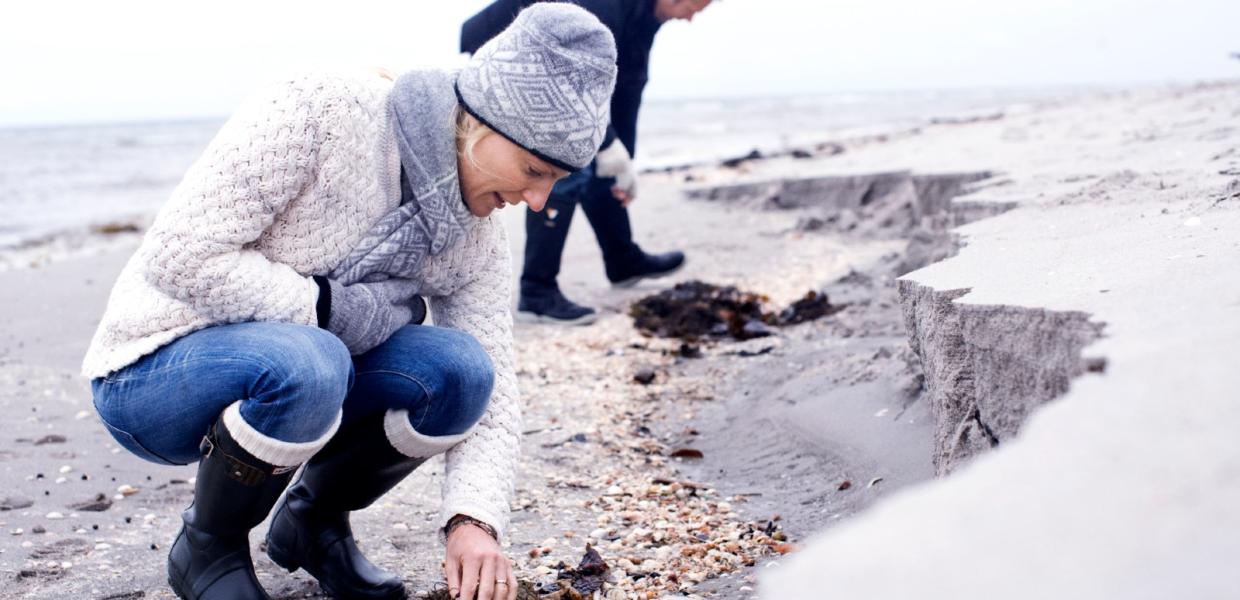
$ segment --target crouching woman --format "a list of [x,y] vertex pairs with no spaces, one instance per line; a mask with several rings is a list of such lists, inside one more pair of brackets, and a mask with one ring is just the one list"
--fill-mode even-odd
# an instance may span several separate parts
[[[521,203],[540,211],[555,180],[589,164],[604,136],[616,71],[612,36],[596,19],[576,6],[555,3],[530,7],[458,72],[412,71],[393,82],[376,75],[305,77],[263,92],[232,117],[180,183],[118,279],[83,365],[101,420],[120,445],[144,459],[163,464],[199,464],[193,498],[168,556],[168,580],[178,597],[204,600],[269,598],[256,579],[247,534],[272,513],[266,551],[275,563],[289,570],[306,569],[330,595],[351,598],[405,598],[402,579],[365,559],[353,539],[348,513],[370,506],[432,455],[447,453],[441,522],[446,542],[445,575],[454,595],[515,599],[516,579],[502,548],[519,446],[520,416],[512,346],[509,243],[492,211]],[[419,325],[426,310],[425,296],[436,326]]]

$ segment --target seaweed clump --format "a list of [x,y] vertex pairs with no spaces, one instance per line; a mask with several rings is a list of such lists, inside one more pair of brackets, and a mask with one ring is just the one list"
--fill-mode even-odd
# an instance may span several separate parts
[[720,286],[695,280],[677,284],[672,288],[643,298],[632,305],[629,312],[636,328],[649,335],[694,340],[705,338],[732,338],[741,341],[772,335],[772,327],[801,323],[839,312],[845,305],[831,305],[826,294],[810,291],[805,296],[779,312],[768,311],[769,298],[764,295],[740,290],[733,286]]
[[638,329],[655,336],[694,339],[706,337],[731,337],[741,340],[770,335],[769,325],[774,322],[774,315],[762,309],[769,299],[764,296],[742,291],[733,286],[719,286],[695,280],[677,284],[672,288],[641,299],[632,305],[630,312]]

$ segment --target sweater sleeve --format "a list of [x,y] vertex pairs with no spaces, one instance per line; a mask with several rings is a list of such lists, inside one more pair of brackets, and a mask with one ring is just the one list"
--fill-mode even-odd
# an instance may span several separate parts
[[246,103],[224,127],[186,175],[149,230],[141,251],[148,283],[168,295],[188,304],[197,313],[218,322],[279,321],[316,325],[317,284],[288,265],[271,262],[259,252],[246,248],[272,224],[276,216],[314,180],[323,129],[321,125],[323,85],[308,78],[276,86]]
[[446,452],[446,472],[441,513],[441,527],[456,514],[469,515],[494,527],[501,541],[505,538],[519,457],[521,419],[512,335],[510,251],[503,227],[497,223],[487,223],[493,233],[489,242],[468,244],[464,251],[484,254],[478,271],[467,283],[450,295],[431,298],[431,309],[436,324],[469,333],[478,340],[494,363],[495,381],[489,406],[470,436]]

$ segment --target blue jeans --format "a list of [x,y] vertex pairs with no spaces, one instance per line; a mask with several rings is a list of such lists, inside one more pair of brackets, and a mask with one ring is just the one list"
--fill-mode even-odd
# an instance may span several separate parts
[[162,464],[188,464],[199,460],[199,442],[227,406],[241,400],[240,413],[245,422],[267,437],[284,442],[309,442],[325,436],[343,410],[342,429],[360,418],[394,409],[407,409],[413,430],[427,436],[455,435],[468,431],[481,417],[489,402],[494,376],[492,362],[476,340],[463,332],[430,326],[406,326],[371,351],[352,358],[341,341],[331,333],[315,327],[284,323],[264,322],[215,326],[186,335],[116,372],[92,381],[94,403],[103,423],[120,445],[143,459]]

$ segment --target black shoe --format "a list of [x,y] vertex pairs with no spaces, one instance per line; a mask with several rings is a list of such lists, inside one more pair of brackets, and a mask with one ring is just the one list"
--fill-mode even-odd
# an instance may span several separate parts
[[408,597],[400,577],[373,564],[358,549],[350,526],[348,513],[368,507],[407,476],[426,459],[409,458],[391,447],[384,430],[384,412],[363,418],[340,432],[306,464],[299,479],[288,489],[273,516],[267,538],[267,552],[272,561],[291,572],[301,568],[317,579],[324,591],[337,598],[362,599],[403,599]]
[[549,290],[541,290],[532,293],[522,290],[518,304],[517,320],[521,322],[547,322],[574,325],[585,325],[597,321],[598,315],[595,309],[577,304],[567,299],[556,287]]
[[685,254],[679,250],[654,255],[643,253],[638,257],[622,267],[625,271],[617,273],[608,273],[612,286],[618,288],[628,288],[633,286],[643,279],[650,278],[660,278],[674,273],[684,266],[685,260]]
[[184,524],[172,546],[168,560],[169,585],[178,597],[187,600],[271,600],[258,582],[251,559],[248,532],[265,518],[292,475],[294,468],[273,466],[257,459],[239,446],[219,419],[212,427],[201,446],[204,456],[199,463],[192,505],[182,515]]

